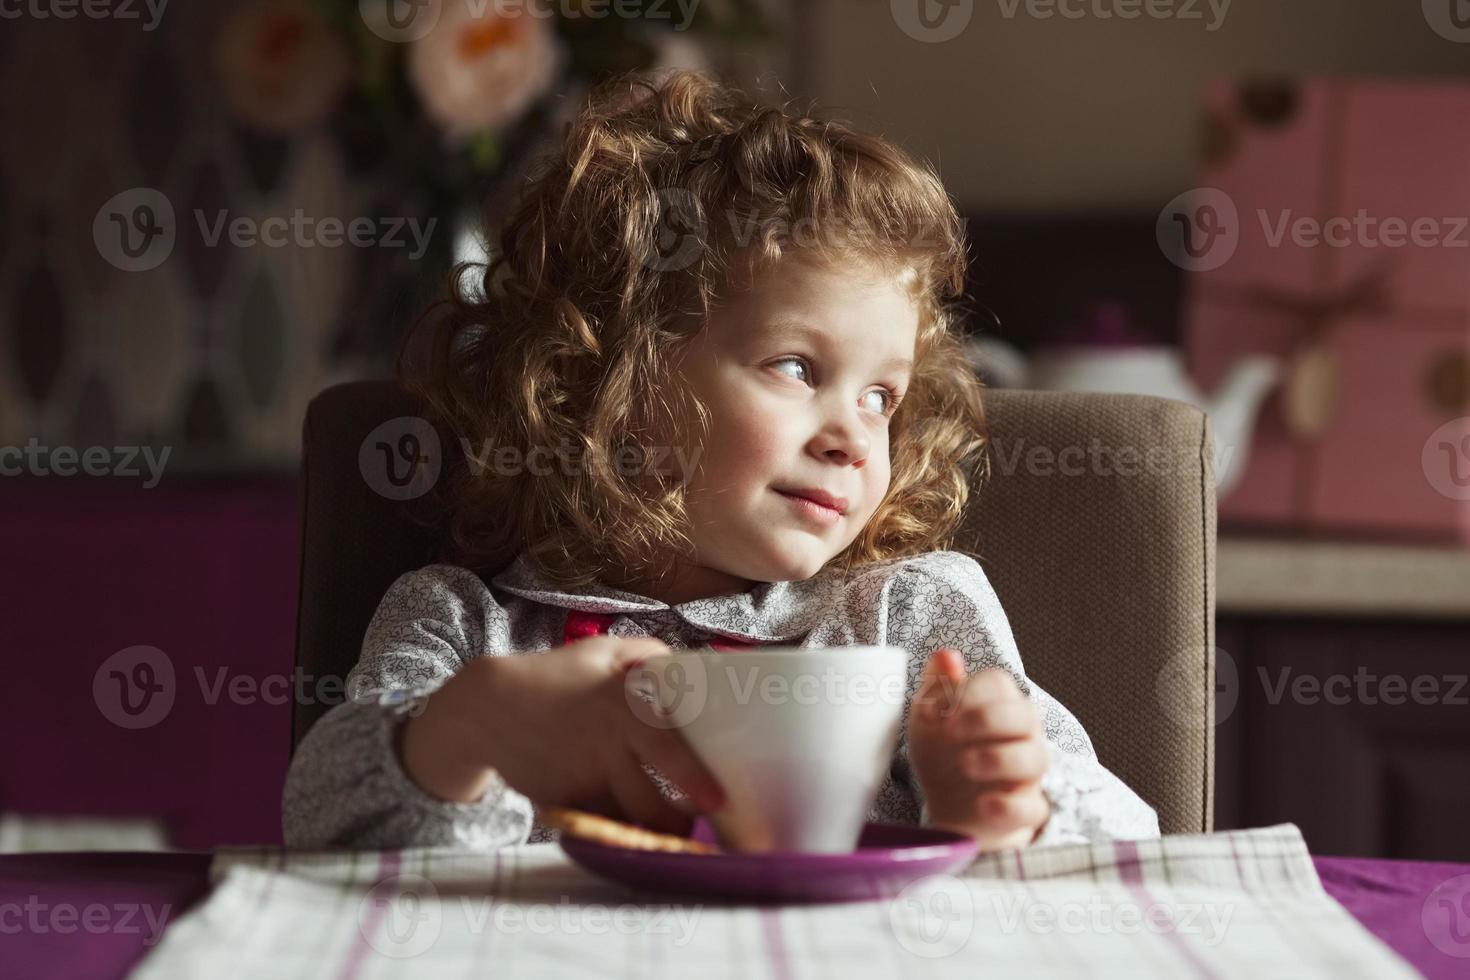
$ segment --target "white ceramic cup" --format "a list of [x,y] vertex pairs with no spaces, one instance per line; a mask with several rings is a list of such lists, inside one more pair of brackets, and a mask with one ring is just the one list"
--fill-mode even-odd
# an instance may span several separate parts
[[855,850],[867,813],[889,768],[900,731],[908,654],[898,647],[867,646],[831,648],[768,647],[728,653],[707,650],[679,652],[643,661],[658,690],[653,693],[662,726],[677,727],[725,791],[728,805],[708,817],[724,848],[748,853],[777,851],[843,853]]

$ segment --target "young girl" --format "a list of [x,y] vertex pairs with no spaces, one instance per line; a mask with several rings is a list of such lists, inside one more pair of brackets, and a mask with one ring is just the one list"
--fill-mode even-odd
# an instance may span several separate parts
[[721,789],[675,731],[640,721],[624,691],[623,674],[646,657],[697,647],[896,645],[911,653],[902,737],[868,819],[937,825],[972,835],[988,848],[1158,835],[1155,812],[1098,762],[1086,732],[1068,710],[1027,679],[1006,617],[976,560],[945,548],[960,521],[985,438],[980,387],[961,349],[950,304],[963,290],[966,255],[962,224],[935,174],[889,142],[835,122],[767,107],[695,73],[624,77],[596,89],[567,131],[563,150],[527,184],[476,290],[454,289],[436,320],[431,351],[409,378],[464,455],[442,486],[451,505],[452,559],[400,577],[373,616],[348,687],[357,694],[322,717],[298,747],[284,789],[284,836],[291,847],[502,846],[553,839],[536,806],[581,806],[678,834],[723,804]]

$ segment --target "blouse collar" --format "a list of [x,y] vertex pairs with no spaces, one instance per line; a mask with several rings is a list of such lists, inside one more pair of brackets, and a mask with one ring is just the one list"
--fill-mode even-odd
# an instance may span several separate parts
[[686,601],[674,605],[596,582],[570,593],[546,581],[526,552],[522,552],[508,567],[490,580],[493,587],[538,603],[588,612],[634,615],[670,611],[697,628],[717,634],[764,643],[794,641],[809,633],[840,598],[843,579],[839,567],[829,565],[808,580],[759,583],[749,591]]

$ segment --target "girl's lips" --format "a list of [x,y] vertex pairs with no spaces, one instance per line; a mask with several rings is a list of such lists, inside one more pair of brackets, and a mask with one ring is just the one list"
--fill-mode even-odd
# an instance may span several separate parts
[[815,502],[806,498],[793,495],[778,490],[777,493],[791,503],[798,513],[814,522],[829,525],[836,523],[842,516],[841,512],[835,509]]

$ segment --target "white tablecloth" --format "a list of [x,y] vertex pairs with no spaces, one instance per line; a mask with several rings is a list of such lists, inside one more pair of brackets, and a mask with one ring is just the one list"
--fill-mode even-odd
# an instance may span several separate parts
[[133,976],[147,980],[432,977],[773,977],[888,978],[898,976],[986,978],[1072,976],[1116,977],[1411,978],[1419,974],[1364,929],[1322,889],[1298,829],[1286,824],[1254,830],[1095,845],[1071,845],[983,855],[961,873],[919,879],[890,899],[825,905],[769,906],[656,897],[604,881],[572,864],[556,844],[531,845],[484,854],[439,849],[320,853],[240,850],[220,851],[211,869],[216,886],[210,898],[174,924]]

